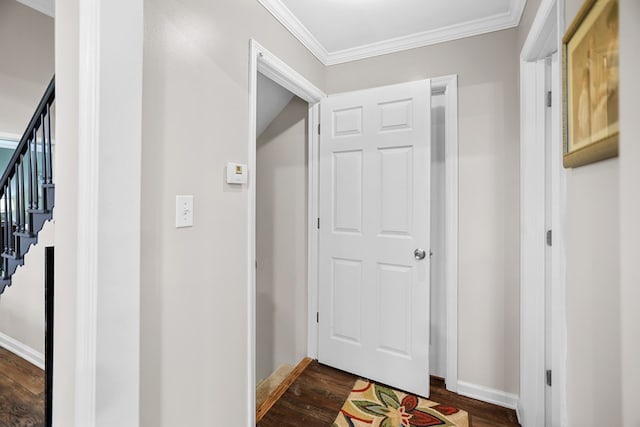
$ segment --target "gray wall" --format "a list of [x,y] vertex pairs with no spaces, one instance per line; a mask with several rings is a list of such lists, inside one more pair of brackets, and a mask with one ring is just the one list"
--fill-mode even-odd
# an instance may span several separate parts
[[529,31],[537,13],[539,7],[542,0],[527,0],[523,14],[521,18],[520,24],[517,30],[518,32],[518,54],[520,53],[528,35]]
[[47,222],[38,236],[38,244],[31,247],[25,258],[25,265],[18,268],[12,278],[12,285],[0,298],[0,333],[8,336],[30,349],[38,353],[44,362],[45,332],[44,276],[45,268],[44,259],[45,255],[44,247],[53,246],[55,241],[55,226],[54,222]]
[[[324,88],[324,67],[255,0],[239,0],[219,2],[192,0],[146,0],[145,5],[142,191],[141,376],[141,426],[211,425],[223,414],[233,414],[233,425],[245,425],[247,417],[248,318],[249,302],[247,291],[247,216],[248,204],[246,187],[239,188],[223,183],[224,168],[228,161],[247,162],[249,140],[248,77],[249,43],[251,36],[319,87]],[[195,195],[194,227],[180,230],[174,227],[175,194]]]
[[256,287],[256,381],[263,380],[283,364],[296,365],[307,355],[307,155],[308,104],[299,98],[294,97],[257,140],[257,203],[256,248],[257,254]]
[[[246,192],[221,184],[225,162],[246,160],[248,140],[247,77],[248,39],[252,36],[320,87],[335,92],[453,73],[460,75],[460,380],[518,393],[518,217],[518,31],[511,30],[333,67],[326,70],[254,0],[223,2],[148,0],[145,5],[145,51],[143,129],[142,249],[141,426],[199,425],[213,422],[222,414],[237,414],[237,425],[245,425],[247,386],[247,244]],[[638,121],[623,118],[637,112],[639,61],[635,56],[622,68],[623,82],[634,96],[622,96],[623,135],[620,159],[585,168],[569,177],[570,211],[599,204],[596,194],[621,207],[609,212],[587,210],[568,233],[576,234],[623,219],[621,244],[616,252],[615,238],[605,237],[604,242],[571,239],[569,248],[590,254],[597,246],[619,253],[623,267],[620,274],[607,255],[597,261],[593,277],[579,284],[574,277],[567,283],[567,294],[583,289],[600,298],[598,279],[605,277],[618,302],[605,297],[600,308],[578,299],[569,309],[569,366],[575,362],[580,370],[570,372],[570,415],[599,390],[579,386],[578,379],[593,376],[605,382],[616,378],[617,365],[623,362],[625,427],[638,425],[637,385],[638,321],[637,307],[638,211]],[[58,0],[57,6],[58,126],[58,137],[66,143],[58,147],[57,237],[56,244],[60,260],[56,274],[58,287],[56,357],[56,423],[73,426],[75,299],[74,264],[62,262],[75,254],[77,119],[77,0]],[[623,354],[577,354],[576,345],[593,345],[601,330],[589,331],[579,325],[598,319],[615,330],[621,329],[616,308],[622,308],[622,341]],[[174,196],[182,193],[196,195],[195,226],[187,231],[173,228]],[[623,38],[629,52],[637,40],[638,4],[628,0],[621,5],[629,34]],[[579,275],[583,260],[570,259],[569,275]],[[601,194],[608,181],[624,183],[611,194]],[[579,186],[596,182],[601,177],[592,194],[583,194]],[[574,14],[579,0],[573,0],[566,14]],[[619,273],[624,286],[615,290]]]
[[[54,20],[50,17],[40,13],[13,0],[0,0],[0,50],[2,57],[0,64],[0,136],[10,136],[17,139],[22,135],[42,96],[54,73]],[[53,244],[54,234],[54,223],[48,223],[39,237],[39,244],[31,248],[25,260],[25,267],[19,267],[12,279],[12,285],[0,298],[0,333],[39,353],[44,353],[44,247]],[[0,149],[0,174],[4,170],[14,150],[8,149]]]
[[[616,158],[581,167],[567,170],[567,235],[566,313],[567,317],[567,408],[569,425],[596,426],[601,407],[607,407],[608,421],[611,425],[621,425],[621,387],[620,348],[621,344],[620,325],[620,196],[619,192],[620,172],[620,159]],[[567,0],[565,12],[566,26],[570,24],[583,2],[579,0]]]
[[459,380],[515,394],[519,391],[519,148],[518,124],[519,118],[517,39],[516,30],[507,30],[489,34],[329,67],[326,80],[328,92],[333,93],[452,74],[459,75],[459,354]]
[[621,366],[623,427],[636,427],[640,425],[640,364],[638,360],[640,353],[640,311],[638,307],[640,300],[640,222],[640,159],[640,121],[637,116],[640,109],[640,83],[638,79],[640,72],[640,51],[637,44],[640,39],[640,2],[631,0],[620,1],[620,74],[621,102],[620,179],[620,225],[621,289],[620,293],[621,309]]
[[0,134],[5,133],[21,136],[27,125],[54,72],[54,20],[50,17],[36,11],[13,0],[0,0],[0,51],[2,55],[0,66]]

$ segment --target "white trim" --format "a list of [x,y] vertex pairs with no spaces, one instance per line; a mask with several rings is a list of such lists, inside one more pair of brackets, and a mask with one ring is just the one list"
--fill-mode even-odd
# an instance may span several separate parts
[[552,412],[553,425],[563,427],[568,426],[566,397],[567,375],[566,370],[567,356],[566,341],[566,297],[565,293],[566,261],[566,172],[562,164],[562,113],[561,62],[560,55],[556,54],[552,60],[552,143],[553,149],[551,167],[551,219],[553,226],[553,244],[551,249],[553,261],[551,282],[552,296],[551,312],[552,324],[552,348],[551,361],[553,373]]
[[319,310],[318,303],[318,280],[319,268],[318,264],[319,242],[319,233],[317,222],[319,215],[319,135],[316,129],[320,122],[320,103],[310,106],[309,124],[310,146],[308,157],[308,165],[314,165],[309,168],[308,191],[308,309],[307,332],[307,356],[316,360],[318,356],[318,325],[316,316]]
[[[257,71],[272,80],[276,83],[307,102],[313,103],[317,102],[326,95],[306,79],[300,74],[278,58],[274,56],[264,49],[256,47],[258,54]],[[252,45],[260,46],[254,41]]]
[[17,1],[42,13],[51,17],[55,17],[55,0],[17,0]]
[[9,139],[5,139],[1,137],[0,138],[0,148],[5,148],[14,149],[18,146],[19,141]]
[[78,84],[79,96],[78,138],[83,143],[78,145],[78,176],[77,275],[76,298],[77,302],[76,347],[75,416],[76,424],[91,427],[96,425],[97,322],[98,264],[98,216],[99,174],[93,172],[99,170],[99,149],[100,37],[100,0],[87,0],[79,3],[79,79]]
[[535,17],[521,51],[520,57],[522,61],[533,61],[545,58],[553,52],[543,52],[542,49],[546,46],[547,36],[549,32],[553,30],[556,23],[557,5],[557,0],[542,0],[539,6]]
[[21,135],[15,134],[14,133],[0,132],[0,139],[7,141],[15,141],[17,145],[21,139]]
[[0,346],[43,370],[45,369],[45,361],[44,354],[35,350],[27,345],[20,342],[5,334],[0,332]]
[[521,112],[523,119],[521,123],[521,209],[521,247],[520,338],[520,410],[524,427],[544,426],[544,398],[545,344],[544,333],[545,233],[545,160],[544,139],[545,96],[544,87],[544,64],[533,62],[521,63]]
[[[256,249],[256,163],[257,72],[259,72],[270,78],[305,101],[309,103],[309,143],[311,147],[309,151],[310,161],[317,153],[317,136],[314,131],[317,125],[318,113],[317,103],[326,96],[322,91],[293,69],[252,39],[250,43],[249,78],[249,120],[248,165],[249,174],[248,185],[248,262],[247,267],[249,307],[248,314],[248,345],[249,353],[247,371],[247,399],[248,427],[255,427],[255,388],[256,334],[255,330],[256,308],[256,279],[255,275]],[[317,231],[313,231],[313,221],[309,220],[309,244],[308,292],[308,308],[317,307],[317,273],[317,261],[312,261],[317,254]],[[308,214],[310,219],[317,215],[317,179],[317,156],[316,163],[309,163],[309,199]],[[315,311],[308,315],[314,319],[308,326],[310,347],[307,351],[312,351],[317,345],[313,346],[311,342],[317,334],[317,327],[312,327],[315,323]]]
[[[77,250],[74,261],[77,269],[76,298],[77,311],[76,334],[75,425],[86,427],[139,424],[140,378],[140,271],[142,104],[143,0],[86,0],[79,3],[78,136],[82,143],[78,145]],[[125,6],[128,11],[125,17],[120,12]],[[117,264],[117,270],[108,267]],[[128,209],[118,209],[122,204]]]
[[259,45],[252,39],[250,43],[249,74],[249,125],[248,158],[247,162],[248,168],[248,226],[247,280],[247,293],[249,300],[248,308],[247,341],[248,354],[247,361],[247,397],[246,401],[247,421],[247,426],[252,427],[256,425],[255,418],[256,398],[255,394],[256,384],[256,264],[256,166],[257,150],[256,145],[257,133],[257,91],[258,57],[261,53]]
[[525,6],[525,0],[511,0],[509,12],[507,12],[438,29],[416,33],[383,41],[330,52],[326,49],[299,19],[279,0],[258,0],[275,18],[317,58],[325,65],[333,65],[434,44],[488,33],[518,26]]
[[325,60],[320,59],[327,65],[333,65],[406,50],[484,34],[496,31],[512,28],[518,26],[524,5],[524,1],[512,2],[512,7],[509,12],[433,30],[413,34],[366,45],[358,46],[353,48],[330,52]]
[[325,65],[327,65],[326,60],[328,56],[328,52],[320,42],[315,37],[280,0],[258,0],[276,19],[318,59]]
[[446,389],[456,393],[458,389],[458,98],[458,75],[451,75],[431,79],[432,92],[444,93],[445,99],[445,219],[445,230],[446,264],[445,268],[446,284]]
[[[517,410],[518,406],[518,396],[514,394],[462,381],[458,381],[458,394],[485,402],[501,406],[510,409]],[[538,427],[542,425],[534,425]]]
[[553,151],[549,170],[551,183],[551,221],[553,233],[551,287],[551,326],[552,336],[551,367],[553,371],[552,414],[552,424],[563,427],[567,425],[566,399],[566,318],[565,295],[565,173],[561,164],[562,143],[561,126],[561,68],[557,57],[552,63],[552,112],[550,124],[545,122],[545,69],[542,63],[536,62],[559,50],[564,26],[564,0],[542,0],[520,56],[521,174],[521,253],[520,398],[518,411],[523,427],[535,427],[544,425],[545,415],[545,385],[544,381],[545,359],[545,258],[544,235],[546,231],[545,216],[545,144],[539,144],[545,137],[545,127],[551,126]]

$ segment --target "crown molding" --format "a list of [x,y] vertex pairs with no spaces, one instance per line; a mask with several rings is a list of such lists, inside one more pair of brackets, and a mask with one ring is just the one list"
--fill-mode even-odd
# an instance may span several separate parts
[[51,17],[55,17],[55,0],[17,0],[17,1],[42,13]]
[[315,37],[283,3],[279,0],[257,0],[295,37],[319,60],[325,65],[327,65],[328,52],[320,42]]
[[258,0],[272,15],[314,55],[325,65],[333,65],[435,44],[488,33],[518,26],[527,0],[511,0],[508,12],[429,31],[422,32],[338,51],[329,52],[286,6],[279,0]]

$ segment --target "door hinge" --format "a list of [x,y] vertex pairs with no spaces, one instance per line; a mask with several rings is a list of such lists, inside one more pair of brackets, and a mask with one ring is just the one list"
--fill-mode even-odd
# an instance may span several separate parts
[[546,382],[547,386],[552,386],[552,370],[547,370],[546,373]]
[[320,218],[317,218],[317,229],[320,229]]
[[318,124],[317,129],[318,135],[320,135],[320,124]]
[[552,230],[550,229],[551,230],[547,230],[546,235],[546,242],[547,246],[552,246]]
[[319,323],[319,312],[317,312],[316,315],[316,323]]
[[547,107],[551,107],[552,105],[552,92],[550,91],[548,91],[546,95],[546,105]]

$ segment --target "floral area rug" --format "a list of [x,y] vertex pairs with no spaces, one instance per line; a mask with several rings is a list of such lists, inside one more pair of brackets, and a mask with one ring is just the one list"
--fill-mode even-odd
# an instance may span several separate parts
[[358,380],[350,393],[332,427],[419,427],[440,426],[469,427],[468,414],[464,411],[452,407],[441,405],[437,403],[363,380]]

